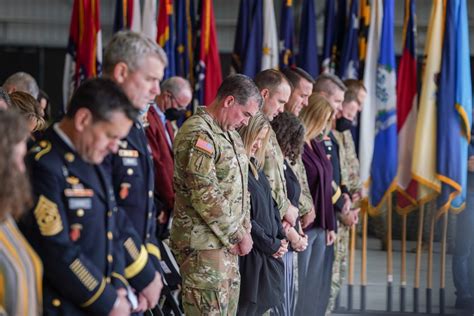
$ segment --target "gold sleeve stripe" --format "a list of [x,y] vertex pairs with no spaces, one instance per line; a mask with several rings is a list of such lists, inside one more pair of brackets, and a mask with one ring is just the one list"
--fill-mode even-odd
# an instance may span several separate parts
[[129,284],[127,280],[126,280],[124,276],[120,275],[119,273],[113,272],[111,274],[112,278],[113,277],[120,280],[124,285],[129,286]]
[[139,252],[137,248],[137,247],[132,239],[133,238],[129,238],[125,241],[124,245],[129,254],[135,262],[135,259],[136,261],[139,255]]
[[135,277],[136,275],[142,271],[146,264],[148,260],[148,253],[145,248],[146,247],[142,246],[138,258],[131,264],[129,266],[125,268],[125,277],[128,279]]
[[103,279],[102,279],[99,287],[95,294],[88,300],[85,303],[81,304],[81,307],[87,307],[91,305],[101,296],[104,291],[106,284],[105,280]]
[[332,203],[335,204],[338,200],[342,194],[341,191],[340,187],[338,187],[336,192],[333,194],[332,199]]
[[90,291],[97,287],[98,283],[98,281],[88,270],[80,261],[81,260],[77,259],[70,264],[70,268],[78,278],[85,287]]
[[147,250],[150,254],[155,256],[156,257],[160,260],[161,260],[161,253],[159,248],[153,244],[149,243],[147,243],[146,246]]

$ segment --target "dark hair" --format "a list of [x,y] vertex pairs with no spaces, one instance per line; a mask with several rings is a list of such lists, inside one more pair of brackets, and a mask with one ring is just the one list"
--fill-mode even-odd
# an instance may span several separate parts
[[343,82],[335,75],[327,73],[326,73],[319,75],[316,79],[313,88],[313,92],[320,93],[318,92],[323,92],[328,94],[331,95],[335,93],[335,89],[343,90],[341,91],[345,92],[347,89]]
[[367,91],[365,86],[361,80],[353,79],[348,79],[344,81],[344,83],[347,89],[356,93],[356,94],[361,90]]
[[282,72],[293,86],[295,89],[299,86],[301,79],[304,79],[313,84],[314,84],[314,80],[312,76],[304,70],[298,67],[294,67],[290,68],[289,67],[282,70],[281,69]]
[[221,100],[231,95],[234,97],[239,104],[243,105],[247,104],[248,100],[252,98],[256,100],[259,104],[259,108],[261,108],[263,103],[263,99],[255,83],[252,79],[247,76],[240,74],[235,74],[229,76],[224,79],[222,83],[217,92],[217,100]]
[[254,81],[260,91],[264,89],[268,89],[271,95],[283,82],[289,83],[288,84],[293,91],[293,86],[283,73],[277,70],[273,69],[267,69],[258,73],[255,77]]
[[44,91],[41,89],[40,88],[37,100],[40,104],[42,99],[46,100],[46,106],[44,110],[44,116],[43,116],[46,122],[47,122],[50,120],[51,116],[51,106],[50,102],[51,102],[49,95]]
[[130,120],[136,120],[138,116],[138,110],[134,108],[130,101],[124,92],[119,86],[109,79],[101,78],[96,78],[85,81],[74,93],[70,101],[66,115],[67,118],[73,118],[78,110],[81,108],[87,108],[92,114],[94,121],[109,121],[110,117],[113,112],[123,112]]
[[271,125],[284,156],[288,158],[293,166],[296,162],[296,160],[301,154],[304,143],[305,129],[303,125],[299,119],[293,114],[289,112],[283,112],[276,117],[271,121]]
[[14,146],[25,141],[29,133],[25,118],[17,110],[8,110],[4,111],[0,111],[0,133],[3,137],[0,137],[0,151],[2,154],[2,159],[0,159],[0,179],[2,179],[2,184],[0,187],[0,221],[4,219],[6,214],[8,213],[17,218],[26,209],[31,206],[32,201],[30,187],[27,175],[16,168],[14,164]]
[[357,102],[358,106],[360,106],[358,97],[356,92],[351,90],[347,90],[344,95],[343,105],[345,103],[355,102],[353,101]]

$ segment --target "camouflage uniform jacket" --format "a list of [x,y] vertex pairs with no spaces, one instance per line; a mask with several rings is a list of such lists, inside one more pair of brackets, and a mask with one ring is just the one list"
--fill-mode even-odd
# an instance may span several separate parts
[[333,134],[337,141],[339,145],[340,168],[341,170],[341,185],[346,186],[350,193],[352,194],[361,190],[362,186],[360,178],[359,167],[359,161],[356,154],[355,145],[350,130],[345,130],[347,131],[341,132],[333,131]]
[[250,230],[250,217],[247,186],[248,182],[248,161],[241,138],[237,132],[233,131],[224,132],[208,113],[202,107],[197,109],[196,114],[189,118],[181,128],[175,138],[174,149],[175,166],[174,171],[174,184],[176,195],[173,220],[170,237],[171,247],[175,252],[180,263],[194,250],[203,250],[229,248],[238,243],[246,232]]
[[290,202],[287,196],[287,191],[286,182],[284,174],[284,157],[277,140],[275,132],[270,128],[270,134],[267,146],[266,145],[265,157],[264,172],[269,182],[272,189],[272,196],[280,213],[281,218],[283,218],[290,204]]
[[301,193],[299,203],[299,215],[302,216],[310,212],[313,207],[313,200],[309,188],[306,171],[304,166],[301,156],[296,159],[296,164],[292,167],[298,179],[301,187]]

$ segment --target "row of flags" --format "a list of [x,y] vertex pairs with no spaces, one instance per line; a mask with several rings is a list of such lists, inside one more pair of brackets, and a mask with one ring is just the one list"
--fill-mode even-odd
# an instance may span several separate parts
[[374,0],[371,4],[371,19],[366,49],[367,53],[363,78],[367,91],[367,97],[361,117],[360,130],[360,143],[361,177],[370,192],[369,200],[374,213],[380,210],[390,193],[398,190],[397,209],[403,215],[437,197],[438,217],[450,210],[459,211],[464,208],[466,200],[468,147],[471,135],[472,113],[472,93],[467,9],[465,0],[434,0],[427,35],[422,73],[420,99],[418,103],[417,68],[415,47],[416,25],[414,0],[405,0],[405,15],[403,31],[403,49],[397,76],[395,61],[393,32],[394,26],[394,0]]
[[[197,104],[209,105],[215,97],[222,80],[222,74],[218,48],[213,5],[213,0],[199,0],[195,11],[195,0],[143,0],[143,12],[140,7],[140,0],[116,0],[114,24],[114,32],[122,30],[131,30],[137,32],[141,32],[159,44],[166,52],[168,59],[168,65],[165,70],[164,79],[177,75],[189,79],[195,89],[195,99]],[[63,80],[63,104],[66,105],[72,93],[85,79],[101,75],[102,53],[102,41],[100,19],[100,0],[74,0]]]
[[[438,196],[439,215],[450,209],[460,210],[464,206],[467,178],[467,147],[471,137],[472,101],[467,13],[466,0],[433,0],[432,8],[425,46],[421,85],[419,90],[415,45],[416,31],[415,0],[405,0],[402,55],[398,69],[395,62],[394,39],[394,0],[326,0],[322,54],[318,55],[316,21],[314,0],[302,0],[297,52],[295,48],[294,4],[292,0],[281,1],[279,28],[276,24],[274,2],[270,0],[241,0],[232,59],[232,71],[253,76],[263,69],[299,66],[315,77],[324,72],[334,73],[343,79],[362,79],[367,90],[367,97],[360,119],[359,145],[361,178],[368,190],[371,208],[376,214],[393,191],[398,191],[397,210],[401,213],[407,213]],[[143,15],[138,0],[117,0],[114,30],[129,29],[143,33],[159,43],[166,51],[170,62],[164,77],[179,75],[189,79],[195,85],[195,95],[200,104],[210,104],[222,80],[212,0],[199,0],[196,12],[193,0],[144,0]],[[84,79],[100,75],[102,59],[99,0],[74,0],[63,84],[65,103],[72,92]]]

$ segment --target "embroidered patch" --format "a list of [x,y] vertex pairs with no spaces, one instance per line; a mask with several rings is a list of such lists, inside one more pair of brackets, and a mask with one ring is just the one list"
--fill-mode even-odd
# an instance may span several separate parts
[[99,284],[98,281],[82,263],[79,259],[75,259],[70,265],[69,267],[73,272],[76,276],[86,288],[88,291],[92,291]]
[[61,218],[59,213],[57,204],[56,204],[45,197],[46,196],[41,195],[36,206],[34,210],[34,214],[38,224],[40,232],[43,236],[52,236],[57,234],[63,230],[63,226]]
[[201,138],[198,138],[197,143],[196,141],[195,148],[196,148],[210,155],[213,155],[214,151],[212,144],[209,143],[205,140]]

